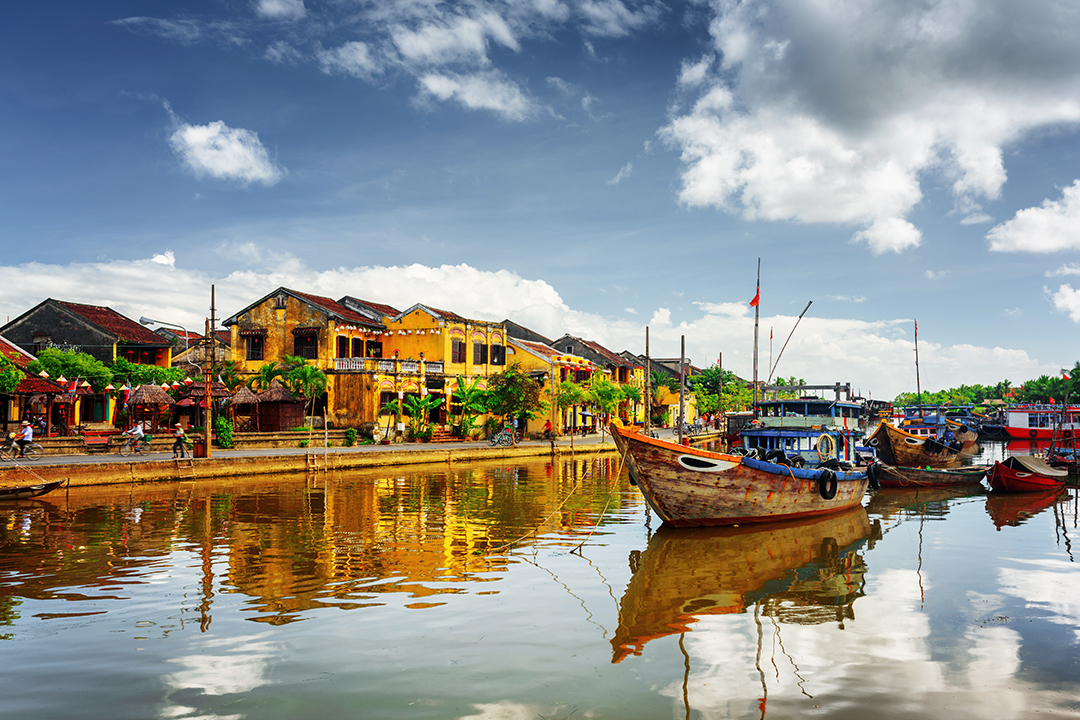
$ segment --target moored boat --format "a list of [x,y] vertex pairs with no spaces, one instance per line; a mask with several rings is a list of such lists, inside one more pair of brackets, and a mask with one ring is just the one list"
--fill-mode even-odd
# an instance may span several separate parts
[[866,442],[876,453],[879,460],[886,465],[919,468],[954,468],[960,466],[962,459],[962,444],[955,441],[951,443],[928,437],[919,437],[882,422]]
[[611,424],[612,436],[624,457],[632,479],[637,483],[650,506],[665,523],[677,527],[729,525],[772,521],[837,512],[860,504],[868,483],[867,472],[799,468],[752,458],[715,452],[647,437],[636,430]]
[[878,481],[883,488],[939,487],[949,487],[980,484],[987,471],[987,466],[971,466],[956,468],[924,468],[883,465],[879,468]]
[[1004,493],[1039,492],[1063,486],[1069,471],[1052,467],[1041,458],[1035,456],[1013,455],[1003,461],[995,462],[986,475],[992,492]]
[[7,500],[18,500],[34,498],[44,495],[64,485],[67,480],[60,480],[34,484],[4,488],[0,488],[0,501]]
[[788,459],[797,464],[814,466],[832,460],[854,464],[858,461],[857,446],[863,442],[862,417],[862,406],[852,402],[834,401],[813,397],[781,399],[757,403],[757,418],[740,432],[743,447],[747,450],[760,449],[762,457]]
[[1080,407],[1071,406],[1067,408],[1055,405],[1026,405],[1007,408],[1004,429],[1011,438],[1022,439],[1045,440],[1055,439],[1068,441],[1073,439],[1075,433],[1080,431]]

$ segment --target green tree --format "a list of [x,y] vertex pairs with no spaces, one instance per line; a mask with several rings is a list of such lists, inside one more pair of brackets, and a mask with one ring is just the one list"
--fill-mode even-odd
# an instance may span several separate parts
[[[573,408],[584,403],[586,396],[586,390],[580,385],[570,380],[566,380],[561,382],[556,391],[554,399],[556,406],[560,411],[560,419],[567,410]],[[570,434],[572,451],[574,446],[573,434]]]
[[249,385],[252,390],[262,391],[267,390],[275,379],[282,379],[287,371],[275,361],[271,361],[263,364],[258,371],[249,381]]
[[316,367],[305,363],[291,368],[286,374],[284,379],[293,392],[307,399],[308,409],[307,415],[313,414],[315,401],[325,393],[328,385],[328,379],[326,374]]
[[603,416],[601,424],[601,440],[603,441],[609,419],[612,413],[616,411],[623,398],[622,390],[618,385],[601,376],[593,375],[585,394],[586,403],[590,405],[597,413]]
[[111,382],[115,385],[127,384],[132,387],[147,384],[161,385],[163,383],[171,384],[182,381],[186,376],[184,370],[180,368],[164,367],[134,363],[119,357],[110,368],[112,375]]
[[487,394],[489,411],[506,419],[513,417],[533,419],[543,412],[546,406],[542,399],[540,383],[522,371],[519,363],[513,363],[502,373],[489,376]]
[[430,412],[440,406],[444,400],[431,395],[424,396],[414,395],[406,395],[403,401],[403,411],[410,419],[410,425],[413,436],[418,436],[425,433],[429,424]]
[[459,374],[456,382],[457,387],[452,396],[452,411],[456,410],[460,415],[460,421],[463,437],[468,438],[475,425],[475,421],[478,416],[487,412],[487,391],[479,388],[480,378],[475,378],[469,383]]
[[18,385],[25,376],[24,372],[16,365],[11,361],[4,357],[0,356],[0,394],[10,395],[16,391]]
[[102,392],[112,381],[114,373],[101,361],[86,353],[60,350],[55,348],[46,348],[39,353],[36,359],[28,364],[27,372],[38,375],[44,369],[54,381],[62,376],[67,380],[86,380],[95,392]]

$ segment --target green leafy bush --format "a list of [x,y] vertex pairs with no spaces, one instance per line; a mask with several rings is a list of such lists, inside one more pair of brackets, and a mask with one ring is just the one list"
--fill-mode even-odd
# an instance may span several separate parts
[[355,428],[349,428],[346,430],[345,437],[344,446],[351,447],[355,445],[357,436],[357,432]]
[[220,415],[214,418],[214,428],[217,436],[218,444],[222,447],[227,449],[233,447],[233,424],[225,417]]

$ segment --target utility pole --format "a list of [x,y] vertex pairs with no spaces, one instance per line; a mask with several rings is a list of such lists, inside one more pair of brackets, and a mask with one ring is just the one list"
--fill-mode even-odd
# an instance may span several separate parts
[[679,395],[678,439],[679,444],[683,444],[683,430],[685,423],[685,338],[684,334],[681,338],[680,368],[679,379],[680,388]]
[[645,327],[645,348],[646,362],[645,385],[645,434],[651,437],[651,402],[652,398],[651,381],[651,364],[649,344],[649,326]]

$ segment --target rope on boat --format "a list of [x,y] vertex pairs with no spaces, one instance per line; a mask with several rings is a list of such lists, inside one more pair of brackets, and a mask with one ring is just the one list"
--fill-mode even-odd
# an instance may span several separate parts
[[620,458],[620,462],[618,470],[614,477],[614,481],[609,483],[608,496],[605,505],[593,527],[579,545],[569,552],[572,554],[576,552],[580,556],[582,548],[595,532],[607,511],[612,497],[612,489],[620,476],[625,462],[625,458],[629,448],[629,442],[626,442],[623,452]]
[[[565,497],[561,503],[532,530],[517,538],[492,549],[488,552],[496,553],[515,545],[526,538],[536,534],[545,523],[561,511],[570,498],[579,490],[580,483],[575,480],[575,485]],[[591,473],[586,473],[582,478],[587,477]]]

